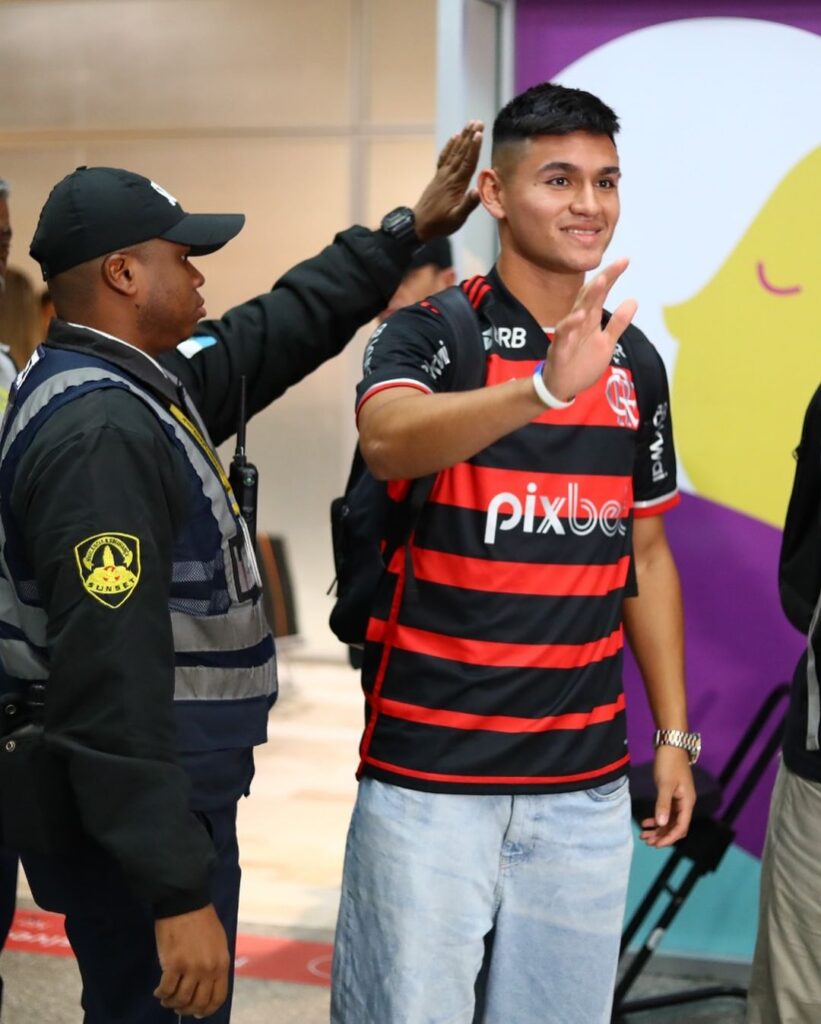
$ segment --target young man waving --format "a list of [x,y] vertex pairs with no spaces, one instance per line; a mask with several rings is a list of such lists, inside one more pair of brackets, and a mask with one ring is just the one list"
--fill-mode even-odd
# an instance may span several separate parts
[[[407,479],[439,474],[411,541],[390,563],[369,623],[362,679],[369,713],[361,746],[360,787],[349,834],[337,937],[332,1018],[338,1024],[522,1022],[593,1024],[609,1020],[631,847],[622,656],[625,629],[641,667],[656,721],[658,802],[641,835],[651,845],[666,846],[686,833],[695,798],[689,765],[698,753],[698,735],[688,732],[683,674],[681,603],[677,575],[659,515],[678,501],[665,371],[655,349],[631,323],[637,305],[629,300],[603,318],[603,303],[628,262],[620,259],[585,284],[585,274],[599,266],[619,217],[618,121],[612,110],[591,94],[544,83],[527,91],[502,109],[494,125],[492,166],[478,178],[481,202],[499,224],[500,258],[489,274],[463,283],[487,343],[485,387],[460,394],[448,391],[457,348],[434,299],[395,314],[371,341],[357,402],[364,459],[397,499]],[[473,996],[484,961],[481,1007]]]

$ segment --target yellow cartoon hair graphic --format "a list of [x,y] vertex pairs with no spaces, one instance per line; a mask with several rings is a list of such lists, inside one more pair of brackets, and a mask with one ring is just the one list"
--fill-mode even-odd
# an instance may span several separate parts
[[821,378],[821,203],[817,202],[821,172],[821,146],[802,159],[779,184],[717,274],[701,291],[684,303],[664,309],[667,327],[680,344],[672,385],[677,451],[698,494],[778,526],[782,525],[794,471],[791,454],[799,438],[803,410]]

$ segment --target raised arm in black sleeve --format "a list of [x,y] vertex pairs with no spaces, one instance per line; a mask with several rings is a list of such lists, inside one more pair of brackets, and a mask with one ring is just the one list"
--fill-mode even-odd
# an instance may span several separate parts
[[249,416],[255,414],[328,359],[339,353],[359,328],[385,307],[407,268],[414,245],[402,245],[384,233],[355,226],[341,233],[318,256],[298,264],[277,282],[272,291],[231,309],[221,320],[202,321],[194,338],[180,349],[162,356],[162,363],[181,379],[201,414],[216,445],[235,433],[238,419],[240,376],[247,376]]
[[[67,759],[83,830],[120,863],[136,892],[151,903],[158,918],[183,913],[209,904],[208,879],[215,852],[205,830],[188,810],[188,781],[174,759],[174,651],[168,602],[173,537],[184,513],[184,498],[177,481],[183,478],[176,453],[143,403],[119,389],[107,389],[79,398],[54,413],[38,433],[19,465],[11,500],[46,612],[51,669],[46,698],[46,731]],[[112,573],[115,583],[106,586],[105,571]]]

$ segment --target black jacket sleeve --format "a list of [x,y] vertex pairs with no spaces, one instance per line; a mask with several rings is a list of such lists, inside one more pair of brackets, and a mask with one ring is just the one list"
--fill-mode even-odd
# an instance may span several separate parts
[[231,309],[221,320],[202,321],[194,338],[161,360],[183,383],[202,416],[216,445],[235,433],[238,421],[240,377],[247,376],[249,416],[258,412],[331,357],[339,353],[357,330],[385,307],[409,264],[412,247],[401,245],[382,232],[355,226],[339,234],[319,255],[297,265],[277,282],[272,291]]
[[[174,648],[168,603],[174,535],[184,513],[184,497],[175,481],[182,478],[177,454],[140,400],[120,390],[93,391],[55,412],[38,432],[19,465],[12,496],[13,513],[21,530],[47,620],[47,641],[51,669],[46,692],[46,732],[54,748],[65,758],[83,830],[119,862],[136,892],[151,903],[158,918],[193,910],[209,903],[208,883],[215,852],[204,828],[188,809],[188,780],[175,761],[175,727],[173,710]],[[130,551],[132,557],[113,597],[96,585],[83,558],[118,569]]]
[[819,386],[810,402],[805,415],[800,443],[796,451],[796,471],[785,524],[779,563],[779,586],[782,606],[789,621],[804,634],[808,633],[821,590],[821,388]]

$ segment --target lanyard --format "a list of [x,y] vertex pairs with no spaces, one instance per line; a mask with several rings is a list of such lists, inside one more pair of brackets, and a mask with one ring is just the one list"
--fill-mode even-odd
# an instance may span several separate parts
[[196,426],[179,407],[172,403],[170,407],[170,412],[194,440],[207,457],[212,466],[216,472],[229,500],[232,511],[239,519],[240,515],[240,509],[224,469],[217,455]]

